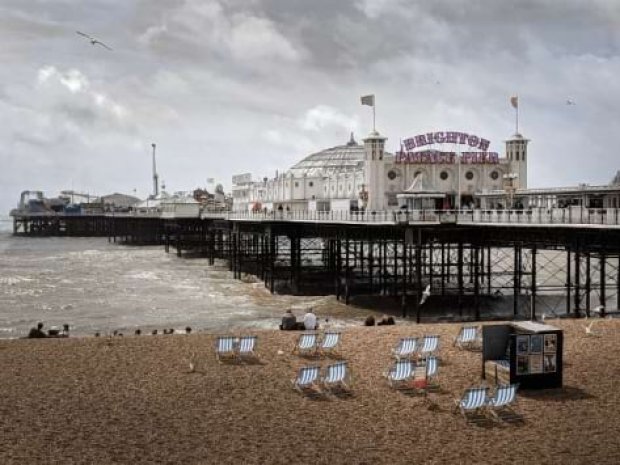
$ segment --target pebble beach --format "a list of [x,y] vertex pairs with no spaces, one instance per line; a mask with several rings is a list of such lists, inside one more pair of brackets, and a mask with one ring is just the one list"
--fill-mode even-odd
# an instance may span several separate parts
[[[0,464],[210,464],[233,463],[287,464],[468,463],[618,463],[620,459],[619,435],[620,397],[619,320],[597,320],[592,335],[586,335],[584,320],[554,320],[548,322],[564,330],[564,386],[560,389],[519,392],[517,411],[525,421],[516,424],[494,421],[472,426],[452,410],[465,388],[481,384],[481,353],[464,351],[451,346],[460,324],[403,325],[376,327],[352,327],[344,329],[339,356],[348,361],[353,375],[351,395],[305,396],[294,390],[291,382],[300,366],[311,364],[329,365],[333,358],[310,359],[290,354],[299,333],[264,330],[257,331],[237,330],[234,335],[258,334],[259,363],[219,363],[214,355],[215,334],[200,332],[173,335],[0,341],[0,365],[3,375],[0,392]],[[392,362],[390,352],[400,337],[440,334],[440,389],[427,395],[394,391],[382,375]],[[195,362],[195,372],[189,370],[189,361]]]

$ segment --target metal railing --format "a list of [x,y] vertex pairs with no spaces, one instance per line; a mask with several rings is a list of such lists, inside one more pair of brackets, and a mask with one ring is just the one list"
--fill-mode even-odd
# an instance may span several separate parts
[[278,211],[256,212],[232,212],[215,214],[203,213],[201,218],[218,218],[230,220],[268,221],[336,222],[351,223],[382,223],[386,224],[403,223],[423,223],[494,224],[571,225],[595,225],[620,226],[620,209],[615,208],[599,209],[590,209],[575,207],[545,209],[539,208],[523,210],[484,210],[480,209],[464,210],[412,210],[372,211]]
[[328,222],[347,223],[390,224],[441,223],[468,224],[519,224],[542,225],[596,225],[612,227],[620,226],[620,208],[590,209],[572,206],[564,208],[539,208],[515,210],[493,210],[483,209],[461,210],[401,210],[379,211],[301,211],[221,212],[206,212],[190,215],[185,212],[130,212],[66,214],[45,214],[12,212],[12,216],[25,218],[40,217],[83,217],[96,216],[146,218],[165,218],[169,219],[194,218],[252,221]]

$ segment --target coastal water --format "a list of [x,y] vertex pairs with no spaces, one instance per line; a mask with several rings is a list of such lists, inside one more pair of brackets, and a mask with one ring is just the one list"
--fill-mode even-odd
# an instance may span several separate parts
[[12,224],[5,220],[0,223],[0,338],[22,337],[40,320],[47,326],[69,324],[73,335],[105,334],[117,330],[131,335],[138,328],[149,333],[152,329],[175,328],[179,331],[189,325],[195,330],[223,331],[235,327],[275,328],[286,308],[292,307],[299,316],[307,306],[337,305],[332,297],[302,297],[271,295],[261,283],[244,282],[234,279],[223,262],[209,267],[206,259],[188,259],[165,253],[163,247],[151,246],[139,247],[111,244],[104,238],[25,238],[11,236]]

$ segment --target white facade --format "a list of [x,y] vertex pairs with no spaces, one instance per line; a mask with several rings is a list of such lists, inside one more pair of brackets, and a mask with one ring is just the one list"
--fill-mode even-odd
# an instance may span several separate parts
[[[374,130],[364,141],[363,145],[357,143],[351,134],[350,142],[308,156],[285,172],[278,174],[272,179],[265,178],[261,181],[252,181],[248,174],[233,176],[233,211],[319,211],[364,209],[373,211],[400,209],[399,200],[405,194],[415,194],[417,187],[423,185],[425,198],[434,198],[435,208],[453,208],[459,204],[457,200],[459,191],[462,206],[473,205],[476,200],[474,194],[509,188],[523,188],[527,186],[527,140],[518,134],[506,141],[506,156],[488,160],[484,157],[469,157],[463,152],[444,160],[441,156],[433,158],[433,162],[412,162],[408,159],[385,152],[385,138]],[[507,179],[511,179],[512,186],[507,186]],[[442,155],[449,152],[435,152]]]

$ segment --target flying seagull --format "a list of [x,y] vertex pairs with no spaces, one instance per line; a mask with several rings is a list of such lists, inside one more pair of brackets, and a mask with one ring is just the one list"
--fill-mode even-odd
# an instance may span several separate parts
[[77,34],[86,38],[90,40],[90,42],[93,46],[98,44],[107,49],[111,51],[112,51],[112,48],[111,48],[102,42],[95,38],[79,31],[76,31]]
[[566,100],[566,105],[576,105],[576,104],[573,100],[569,99]]
[[587,326],[583,326],[585,330],[586,335],[595,335],[595,334],[592,330],[592,328],[596,320],[594,320]]

